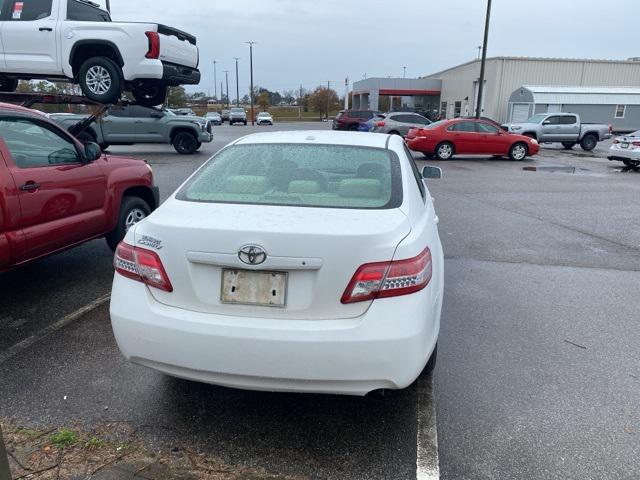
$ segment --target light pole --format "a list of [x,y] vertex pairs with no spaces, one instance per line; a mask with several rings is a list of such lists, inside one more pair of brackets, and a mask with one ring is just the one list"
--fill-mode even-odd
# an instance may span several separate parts
[[237,100],[236,104],[238,108],[240,106],[239,91],[239,80],[238,65],[239,57],[234,57],[235,61],[236,73],[236,88]]
[[227,104],[228,108],[230,106],[229,91],[228,79],[228,75],[229,71],[225,69],[224,74],[225,72],[226,82],[226,88]]
[[485,24],[484,39],[482,53],[481,68],[478,89],[478,93],[476,113],[476,118],[480,118],[482,114],[482,108],[484,89],[485,70],[487,53],[488,37],[489,35],[490,19],[492,0],[487,0],[487,10]]
[[253,63],[252,46],[257,43],[253,41],[248,41],[244,43],[247,43],[250,47],[250,89],[251,108],[250,113],[252,126],[256,125],[255,124],[254,111],[254,92],[253,69]]
[[217,101],[218,100],[217,95],[217,60],[213,60],[214,70],[214,97],[216,100]]
[[327,84],[327,113],[326,117],[328,123],[329,120],[330,100],[331,99],[330,92],[330,81],[328,81]]
[[403,66],[403,78],[406,78],[406,73],[407,67],[405,66]]

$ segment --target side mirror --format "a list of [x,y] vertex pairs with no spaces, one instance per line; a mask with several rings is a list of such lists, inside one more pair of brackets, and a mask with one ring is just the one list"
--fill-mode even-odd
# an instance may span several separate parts
[[152,112],[150,115],[151,118],[159,119],[164,117],[164,115],[160,112]]
[[102,151],[99,145],[93,142],[88,142],[84,144],[84,151],[85,149],[84,155],[87,162],[91,162],[99,159],[102,155]]
[[425,166],[422,171],[422,175],[423,179],[441,179],[443,176],[442,169],[438,167],[430,166]]
[[550,121],[546,120],[541,124],[546,125],[550,125],[551,123]]

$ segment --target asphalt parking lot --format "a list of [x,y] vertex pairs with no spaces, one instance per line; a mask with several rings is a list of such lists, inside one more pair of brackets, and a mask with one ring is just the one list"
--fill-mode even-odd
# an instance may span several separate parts
[[[0,276],[0,416],[28,425],[94,425],[101,422],[128,422],[158,449],[184,445],[223,458],[226,462],[263,467],[274,473],[326,479],[433,478],[430,417],[436,411],[441,479],[500,479],[529,478],[634,479],[640,470],[640,336],[637,332],[640,272],[640,173],[607,162],[605,144],[592,153],[545,147],[537,158],[521,162],[468,158],[439,163],[446,177],[429,184],[441,222],[440,233],[446,253],[445,299],[438,363],[433,381],[423,377],[411,388],[382,397],[358,398],[244,392],[174,380],[123,361],[111,335],[106,303],[82,313],[110,292],[112,254],[104,241],[96,241]],[[145,158],[151,163],[164,198],[213,153],[232,140],[258,128],[225,126],[214,129],[215,141],[193,157],[177,156],[169,146],[113,147],[111,153]],[[526,166],[575,167],[575,173],[524,171]],[[290,124],[263,128],[298,129],[308,125]],[[314,123],[308,127],[327,129],[328,124]]]

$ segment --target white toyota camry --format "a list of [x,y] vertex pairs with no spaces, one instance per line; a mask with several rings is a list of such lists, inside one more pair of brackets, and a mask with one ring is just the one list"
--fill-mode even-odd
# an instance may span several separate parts
[[131,229],[117,249],[110,312],[115,338],[126,359],[176,377],[245,389],[362,395],[377,389],[402,389],[412,384],[424,369],[431,371],[435,364],[443,294],[443,254],[437,228],[438,218],[423,178],[440,178],[440,169],[427,167],[420,173],[400,136],[346,132],[265,132],[244,137],[221,150],[184,183],[157,211]]

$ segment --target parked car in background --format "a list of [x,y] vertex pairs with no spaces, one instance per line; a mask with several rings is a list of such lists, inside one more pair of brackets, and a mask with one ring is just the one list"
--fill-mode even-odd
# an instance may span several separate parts
[[[316,131],[253,134],[224,147],[177,190],[154,214],[131,230],[117,249],[110,312],[113,330],[121,352],[130,361],[185,379],[246,389],[361,395],[380,389],[401,389],[410,386],[422,372],[429,373],[435,366],[443,296],[444,260],[433,202],[423,177],[439,177],[441,169],[426,167],[421,176],[401,137]],[[401,312],[403,321],[389,321]]]
[[243,123],[246,127],[247,123],[247,114],[244,108],[231,108],[229,112],[229,125],[233,125],[236,123]]
[[259,112],[256,118],[256,123],[259,125],[273,125],[274,123],[273,118],[270,113],[266,112]]
[[96,143],[82,144],[65,130],[36,111],[7,104],[0,104],[0,272],[100,237],[105,237],[110,247],[115,248],[131,227],[151,213],[159,204],[158,188],[154,186],[152,169],[142,160],[103,154]]
[[534,138],[541,143],[560,143],[567,149],[571,149],[578,143],[584,151],[591,151],[596,147],[598,142],[612,138],[612,125],[598,124],[582,124],[579,115],[570,113],[541,113],[533,116],[523,123],[505,125],[509,131]]
[[221,116],[223,124],[224,122],[229,122],[229,116],[230,112],[231,111],[226,109],[221,111]]
[[381,113],[377,113],[375,116],[365,122],[362,122],[359,124],[358,131],[363,132],[371,132],[373,128],[375,122],[382,120],[385,118],[386,114]]
[[218,126],[222,124],[222,119],[221,115],[217,112],[207,112],[204,117],[204,118],[212,124]]
[[640,129],[638,131],[624,135],[615,138],[612,145],[609,150],[609,154],[608,159],[612,161],[621,161],[628,167],[640,167]]
[[507,156],[512,160],[520,161],[539,152],[539,143],[531,137],[506,132],[489,122],[473,119],[456,118],[433,123],[424,127],[411,129],[406,138],[407,144],[411,150],[420,152],[428,156],[434,156],[440,160],[449,160],[455,155],[469,155]]
[[369,120],[375,116],[378,112],[367,110],[345,110],[339,112],[333,121],[332,126],[332,130],[347,130],[358,131],[360,124]]
[[406,136],[411,128],[420,128],[433,122],[424,117],[415,113],[401,112],[391,112],[385,116],[385,118],[373,122],[373,128],[369,131],[376,133],[393,134],[402,136]]
[[[210,143],[213,139],[211,125],[207,120],[196,116],[177,116],[170,112],[138,105],[117,105],[109,108],[106,115],[93,124],[78,136],[81,141],[90,141],[98,143],[105,150],[111,145],[131,145],[141,143],[171,144],[179,154],[191,154],[197,151],[203,143]],[[88,115],[53,114],[48,115],[52,120],[64,127],[69,129],[88,117]]]
[[176,109],[171,110],[175,115],[180,116],[189,116],[193,117],[197,116],[195,112],[190,108],[180,108]]
[[19,80],[43,79],[78,83],[84,95],[94,101],[107,104],[119,101],[123,91],[131,91],[137,103],[149,106],[163,104],[169,87],[185,84],[198,84],[201,78],[198,68],[199,54],[195,36],[161,24],[137,22],[112,22],[109,12],[89,1],[73,0],[26,0],[22,1],[5,1],[0,16],[0,42],[3,54],[0,66],[0,91],[15,91]]

